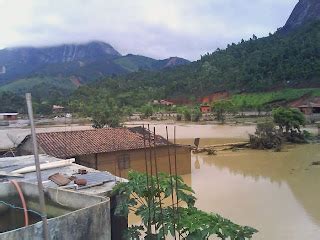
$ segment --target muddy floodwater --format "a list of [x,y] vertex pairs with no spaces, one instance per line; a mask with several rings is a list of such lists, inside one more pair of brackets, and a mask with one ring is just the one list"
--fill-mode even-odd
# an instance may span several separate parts
[[[252,226],[260,231],[253,239],[277,240],[315,240],[320,238],[320,166],[313,166],[311,162],[320,161],[320,144],[308,144],[306,145],[290,145],[281,152],[254,150],[244,150],[219,152],[214,156],[200,154],[192,156],[192,173],[183,176],[186,182],[195,190],[198,199],[196,206],[203,210],[217,213],[239,224]],[[224,142],[228,142],[228,139],[203,139],[201,144],[212,144]],[[179,143],[192,143],[193,139],[178,139]]]
[[[210,155],[202,154],[192,155],[192,173],[183,176],[184,180],[195,190],[197,199],[196,206],[204,211],[217,213],[241,225],[252,226],[260,231],[254,235],[254,240],[320,240],[320,166],[311,165],[315,161],[320,161],[320,144],[305,144],[303,145],[288,145],[280,152],[244,149],[236,151],[219,151],[217,155]],[[200,145],[209,145],[244,141],[248,140],[248,134],[254,133],[255,125],[240,126],[216,125],[189,125],[181,124],[176,127],[177,143],[192,145],[195,137],[201,137]],[[165,124],[150,124],[151,128],[156,127],[157,133],[165,136]],[[173,138],[173,125],[168,125],[170,138]],[[312,133],[317,134],[317,128],[306,128]],[[131,222],[136,224],[137,218],[131,217]]]

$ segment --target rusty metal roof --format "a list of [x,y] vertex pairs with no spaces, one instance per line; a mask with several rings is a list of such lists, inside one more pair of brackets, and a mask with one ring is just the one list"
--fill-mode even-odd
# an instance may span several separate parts
[[[144,148],[143,134],[132,131],[126,128],[104,128],[102,129],[85,130],[75,131],[58,132],[38,133],[37,136],[38,144],[46,154],[56,157],[63,158],[97,153],[112,152],[126,150],[140,149]],[[161,137],[156,135],[156,146],[165,145],[168,143]],[[146,141],[146,145],[148,148],[148,141]],[[26,137],[30,139],[30,136]]]

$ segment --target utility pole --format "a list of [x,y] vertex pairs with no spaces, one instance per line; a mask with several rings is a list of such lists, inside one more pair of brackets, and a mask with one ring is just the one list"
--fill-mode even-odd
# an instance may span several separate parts
[[33,145],[33,150],[35,162],[37,179],[38,185],[39,196],[39,200],[41,212],[41,216],[42,220],[44,240],[49,240],[49,235],[47,217],[45,204],[44,193],[42,182],[41,172],[40,165],[36,135],[35,130],[33,115],[32,102],[31,97],[31,93],[26,93],[26,97],[28,112],[30,123],[31,129],[31,133]]

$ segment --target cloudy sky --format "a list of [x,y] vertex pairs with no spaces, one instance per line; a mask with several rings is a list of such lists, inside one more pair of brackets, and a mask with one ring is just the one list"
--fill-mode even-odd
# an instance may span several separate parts
[[122,54],[132,53],[144,55],[156,58],[165,58],[171,56],[178,56],[193,60],[198,59],[201,54],[214,51],[217,47],[224,48],[228,43],[239,42],[242,38],[247,39],[255,34],[259,37],[266,36],[270,32],[274,32],[278,27],[283,26],[298,0],[0,0],[0,48],[16,46],[45,46],[64,43],[85,42],[92,40],[99,40],[107,42],[113,46]]

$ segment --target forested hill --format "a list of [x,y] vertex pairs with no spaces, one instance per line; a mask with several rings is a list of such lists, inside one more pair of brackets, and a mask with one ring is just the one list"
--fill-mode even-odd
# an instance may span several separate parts
[[219,50],[201,57],[201,59],[188,65],[166,70],[155,72],[146,71],[130,74],[126,76],[106,79],[97,84],[80,89],[76,92],[75,96],[79,97],[89,92],[95,95],[99,92],[108,92],[116,98],[122,101],[127,98],[129,104],[138,103],[156,98],[193,98],[224,90],[232,92],[256,92],[274,90],[286,88],[315,87],[320,87],[320,22],[318,21],[300,27],[285,35],[278,33],[259,39],[255,36],[246,41],[243,40],[237,44],[232,43],[224,50]]
[[34,85],[34,78],[40,78],[45,77],[44,82],[50,85],[54,82],[57,77],[66,81],[76,82],[75,85],[84,84],[106,76],[130,73],[141,69],[156,70],[173,67],[180,65],[189,63],[189,61],[181,58],[175,57],[159,60],[139,55],[130,54],[123,56],[109,44],[98,41],[81,44],[65,44],[56,46],[42,47],[26,47],[8,48],[0,50],[0,87],[7,85],[5,89],[11,89],[16,92],[14,88],[9,85],[12,83],[20,88],[19,81],[23,80],[30,83],[30,85]]

